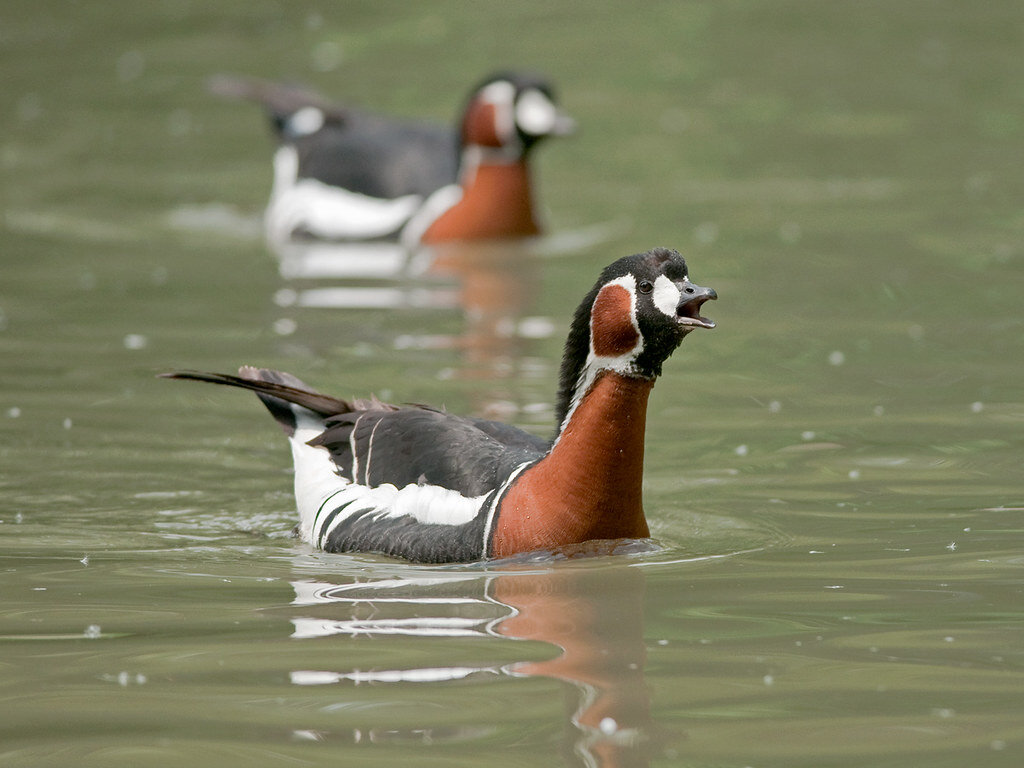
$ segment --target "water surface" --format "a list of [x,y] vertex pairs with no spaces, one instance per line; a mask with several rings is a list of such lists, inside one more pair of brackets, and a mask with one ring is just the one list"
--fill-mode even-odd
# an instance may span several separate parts
[[[795,3],[648,3],[641,14],[607,2],[581,18],[548,3],[337,6],[333,3],[17,3],[0,10],[2,218],[0,244],[0,766],[371,765],[1018,766],[1024,754],[1022,639],[1024,292],[1024,111],[1019,2]],[[558,358],[571,310],[607,262],[659,244],[683,250],[696,282],[717,288],[716,331],[692,335],[669,362],[651,400],[644,490],[653,539],[578,558],[540,556],[510,563],[420,567],[368,555],[321,555],[295,542],[287,446],[259,404],[244,394],[153,378],[171,367],[230,370],[246,362],[289,370],[331,393],[439,404],[550,434]],[[270,141],[256,109],[207,96],[203,79],[221,70],[295,79],[378,110],[449,121],[470,82],[509,64],[548,72],[582,132],[540,148],[536,170],[550,235],[536,243],[453,248],[430,254],[270,251],[258,220],[269,184]]]

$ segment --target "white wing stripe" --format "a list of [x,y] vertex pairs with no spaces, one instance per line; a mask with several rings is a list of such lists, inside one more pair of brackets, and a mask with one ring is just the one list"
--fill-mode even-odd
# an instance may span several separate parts
[[501,500],[506,491],[522,471],[533,463],[528,461],[521,464],[512,472],[508,478],[495,493],[490,505],[485,525],[482,546],[482,558],[486,559],[488,555],[488,548],[491,531],[498,507]]

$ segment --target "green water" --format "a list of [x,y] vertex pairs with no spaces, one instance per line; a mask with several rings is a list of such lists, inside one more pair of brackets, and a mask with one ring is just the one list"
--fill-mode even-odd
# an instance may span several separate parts
[[[1024,14],[1018,2],[707,2],[596,3],[583,10],[532,0],[514,3],[127,3],[13,2],[0,9],[0,169],[0,766],[570,765],[807,766],[1018,766],[1024,758],[1024,485],[1021,472],[1024,419]],[[548,434],[560,345],[572,308],[608,261],[658,244],[681,249],[697,282],[717,288],[716,331],[692,335],[667,365],[651,401],[645,487],[654,544],[587,559],[433,568],[365,556],[325,556],[294,542],[288,449],[266,412],[248,395],[153,378],[174,367],[231,370],[244,362],[282,368],[343,397],[370,393],[499,417]],[[270,143],[257,109],[208,97],[203,79],[219,71],[292,78],[381,111],[450,120],[470,83],[502,65],[548,72],[582,132],[540,148],[536,171],[550,237],[529,246],[462,248],[371,279],[284,277],[260,235],[259,214],[269,188]]]

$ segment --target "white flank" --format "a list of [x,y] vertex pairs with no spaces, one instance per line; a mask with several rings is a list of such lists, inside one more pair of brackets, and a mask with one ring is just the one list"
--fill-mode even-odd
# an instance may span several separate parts
[[[455,491],[437,486],[410,484],[400,489],[390,483],[371,488],[345,479],[337,474],[337,468],[326,449],[306,444],[323,431],[323,420],[303,407],[291,406],[297,421],[296,432],[290,439],[295,469],[295,493],[301,539],[320,547],[332,530],[352,514],[370,512],[375,518],[382,519],[409,516],[424,524],[460,525],[471,521],[478,513],[485,496],[466,497]],[[345,511],[333,518],[328,526],[322,525],[331,511],[347,504]]]
[[296,416],[297,426],[294,435],[289,438],[294,462],[294,480],[296,504],[300,519],[299,528],[302,540],[314,544],[313,523],[318,512],[328,499],[351,484],[336,474],[336,467],[326,449],[307,445],[308,441],[322,433],[324,426],[322,419],[312,412],[293,404],[292,409]]
[[408,195],[390,200],[372,197],[331,186],[310,178],[297,179],[297,155],[293,147],[283,145],[274,156],[274,184],[265,217],[265,222],[268,238],[276,242],[285,242],[296,230],[303,230],[315,236],[328,239],[366,239],[386,236],[398,232],[423,203],[420,195]]
[[[427,524],[460,525],[471,521],[479,511],[483,497],[468,498],[455,491],[435,486],[410,484],[400,489],[393,485],[386,484],[371,488],[354,483],[345,483],[343,487],[328,497],[312,527],[314,539],[312,543],[322,547],[334,529],[345,521],[352,514],[368,512],[374,519],[381,520],[410,516],[420,523]],[[328,525],[323,524],[330,512],[342,505],[346,506],[345,511],[332,519]]]
[[403,245],[410,247],[417,245],[425,232],[440,216],[461,200],[463,193],[463,188],[457,184],[450,184],[435,191],[427,198],[404,226],[400,238]]

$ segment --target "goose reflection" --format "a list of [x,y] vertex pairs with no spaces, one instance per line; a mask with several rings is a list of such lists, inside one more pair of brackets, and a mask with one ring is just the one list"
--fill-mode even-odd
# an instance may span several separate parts
[[[645,647],[642,636],[645,581],[640,569],[618,564],[600,567],[571,562],[540,569],[513,565],[489,573],[436,571],[425,575],[340,583],[312,580],[294,581],[293,637],[300,640],[338,635],[382,641],[391,635],[430,638],[498,638],[544,642],[558,650],[548,661],[523,660],[498,666],[454,665],[369,669],[293,670],[290,681],[297,685],[350,684],[440,684],[463,679],[544,677],[565,683],[566,715],[563,732],[563,757],[567,766],[647,766],[651,744],[650,702],[644,679]],[[357,735],[374,742],[374,732]],[[393,733],[385,721],[379,731]]]

